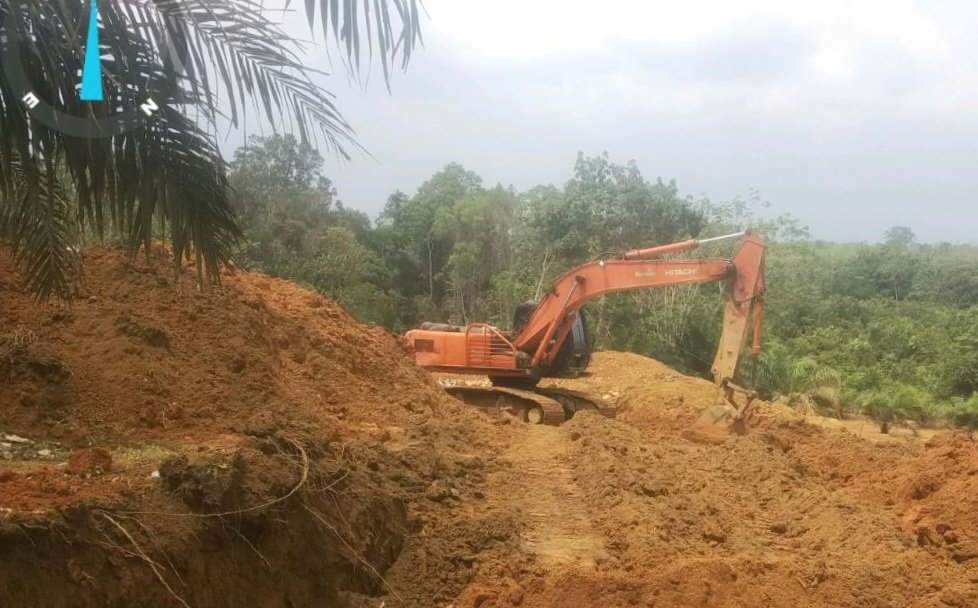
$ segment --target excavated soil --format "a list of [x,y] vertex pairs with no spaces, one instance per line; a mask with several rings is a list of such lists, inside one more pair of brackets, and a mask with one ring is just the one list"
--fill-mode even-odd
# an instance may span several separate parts
[[[38,305],[20,289],[9,255],[0,253],[0,606],[280,606],[377,605],[403,594],[386,582],[392,564],[439,526],[439,516],[479,492],[493,455],[486,441],[492,423],[446,396],[427,374],[416,368],[402,341],[384,331],[360,326],[329,300],[284,281],[247,273],[226,274],[222,287],[199,291],[188,274],[176,283],[170,262],[161,251],[158,265],[130,264],[122,253],[98,249],[85,253],[85,290],[70,306]],[[492,515],[438,532],[443,548],[421,543],[430,553],[429,562],[442,569],[459,542],[479,551],[507,542],[515,534],[516,516]],[[449,596],[468,584],[468,576],[456,575],[438,591]]]
[[169,265],[128,264],[118,252],[97,249],[86,254],[86,291],[71,307],[39,306],[18,289],[8,257],[0,259],[0,606],[435,606],[459,608],[601,606],[978,607],[978,448],[961,433],[893,437],[805,418],[778,404],[756,403],[744,435],[692,431],[691,424],[717,396],[710,382],[681,375],[654,361],[626,353],[596,353],[589,377],[552,383],[598,395],[618,407],[614,420],[585,411],[561,427],[533,427],[476,413],[448,398],[432,378],[417,369],[398,337],[358,325],[332,302],[286,282],[248,273],[226,274],[221,288],[198,292],[188,278],[174,283]]
[[545,555],[522,568],[476,578],[455,606],[501,607],[506,606],[793,606],[978,606],[978,448],[965,436],[944,433],[926,441],[910,438],[862,437],[844,430],[823,428],[779,404],[756,403],[745,436],[690,432],[700,412],[717,398],[711,383],[681,375],[656,362],[630,353],[597,353],[589,378],[550,383],[599,395],[619,405],[615,420],[584,412],[561,427],[523,429],[522,446],[545,444],[553,459],[535,460],[534,479],[544,476],[555,486],[534,490],[520,486],[516,475],[497,487],[517,502],[558,494],[568,499],[551,514],[568,516],[568,526],[556,530],[532,517],[523,535],[523,553],[533,553],[540,534],[553,544]]

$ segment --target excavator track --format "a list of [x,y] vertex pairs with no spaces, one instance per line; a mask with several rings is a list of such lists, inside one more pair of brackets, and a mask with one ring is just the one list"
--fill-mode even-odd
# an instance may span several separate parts
[[545,395],[560,402],[565,411],[565,415],[568,420],[576,413],[585,410],[598,412],[607,417],[612,418],[616,417],[617,408],[604,400],[582,392],[568,389],[552,387],[554,388],[534,388],[536,393]]
[[614,417],[615,409],[602,401],[580,392],[554,388],[540,388],[528,390],[505,387],[489,387],[445,386],[445,391],[462,402],[476,407],[491,415],[505,412],[522,421],[532,424],[558,425],[569,419],[578,411],[589,410],[597,411],[610,417]]
[[491,415],[505,412],[527,423],[557,425],[565,420],[565,412],[561,403],[545,395],[541,395],[534,392],[520,389],[499,387],[487,388],[460,386],[444,387],[450,395],[467,404],[477,407]]

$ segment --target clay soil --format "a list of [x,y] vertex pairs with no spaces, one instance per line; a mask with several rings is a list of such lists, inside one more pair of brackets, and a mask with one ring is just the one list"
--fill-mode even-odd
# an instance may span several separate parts
[[636,606],[827,607],[978,606],[978,453],[974,442],[959,434],[881,436],[868,425],[834,425],[801,416],[778,404],[757,403],[744,436],[691,431],[691,424],[716,395],[710,382],[681,375],[654,361],[626,353],[597,353],[589,377],[554,383],[593,393],[618,406],[616,419],[583,412],[561,427],[533,427],[475,412],[445,396],[434,379],[414,366],[408,348],[395,336],[357,324],[329,300],[283,281],[245,272],[224,275],[222,287],[198,291],[188,276],[176,281],[163,253],[158,266],[129,262],[115,250],[87,251],[84,290],[71,306],[37,305],[20,288],[6,252],[0,257],[0,606],[138,606],[543,607]]

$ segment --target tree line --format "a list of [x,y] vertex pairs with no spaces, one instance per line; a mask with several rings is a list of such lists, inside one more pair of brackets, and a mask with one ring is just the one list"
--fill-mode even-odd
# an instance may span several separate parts
[[[237,151],[229,173],[235,207],[245,234],[237,256],[243,266],[302,283],[333,298],[361,321],[401,332],[428,320],[462,324],[478,320],[509,328],[516,304],[538,298],[557,276],[581,262],[636,247],[720,235],[752,225],[769,240],[764,351],[758,362],[744,364],[742,381],[800,407],[834,415],[863,411],[884,427],[907,419],[930,425],[944,420],[972,427],[978,418],[978,247],[962,245],[917,243],[909,227],[893,227],[875,244],[840,244],[814,240],[798,221],[787,215],[759,217],[765,207],[755,193],[745,200],[719,203],[682,194],[674,182],[646,178],[635,163],[617,164],[606,155],[579,156],[563,186],[541,185],[522,191],[485,184],[480,176],[456,163],[447,164],[411,193],[391,193],[377,219],[343,206],[331,181],[322,174],[320,155],[289,136],[255,137]],[[633,351],[662,361],[686,373],[708,376],[720,329],[722,298],[716,285],[706,284],[607,296],[587,306],[596,348]],[[731,251],[705,247],[697,256],[726,257]]]

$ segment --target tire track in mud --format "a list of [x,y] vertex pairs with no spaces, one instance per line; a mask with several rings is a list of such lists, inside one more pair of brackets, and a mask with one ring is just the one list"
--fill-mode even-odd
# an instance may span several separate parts
[[521,431],[502,458],[511,465],[490,477],[491,496],[503,498],[507,502],[518,505],[524,516],[521,544],[523,550],[536,556],[541,562],[556,564],[577,563],[590,567],[608,558],[604,548],[606,539],[592,524],[584,498],[572,476],[569,460],[570,446],[567,437],[557,428],[546,426],[534,426]]

